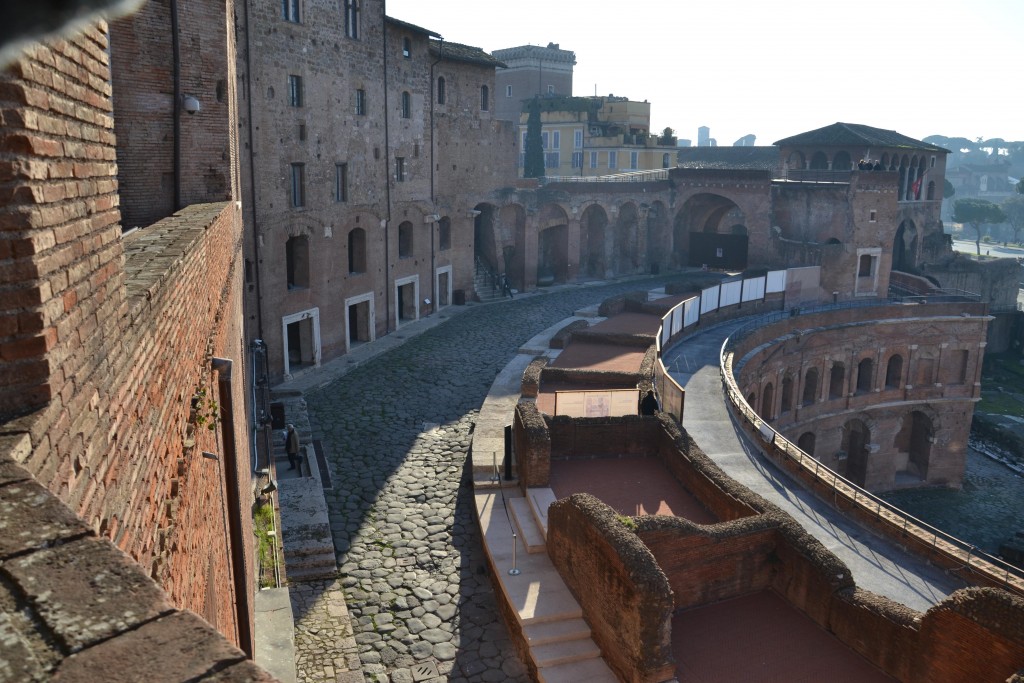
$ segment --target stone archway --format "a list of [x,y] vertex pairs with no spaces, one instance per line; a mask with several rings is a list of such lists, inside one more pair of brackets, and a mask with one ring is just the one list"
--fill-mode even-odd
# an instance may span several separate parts
[[521,290],[525,289],[525,237],[526,215],[525,209],[520,204],[510,204],[500,208],[496,223],[495,237],[496,243],[499,269],[497,273],[506,273],[511,281],[512,286]]
[[628,201],[620,207],[613,229],[613,250],[610,256],[614,274],[619,275],[637,273],[641,267],[638,239],[639,218],[636,205]]
[[845,474],[846,478],[859,486],[863,487],[867,478],[870,441],[871,437],[869,428],[864,422],[858,419],[853,419],[846,422],[843,427],[842,449],[846,454],[847,460]]
[[538,221],[536,274],[537,284],[542,286],[568,280],[568,218],[563,208],[556,204],[548,204],[540,209]]
[[749,240],[745,226],[747,222],[743,212],[736,203],[726,197],[710,193],[699,193],[686,200],[676,217],[673,234],[674,241],[673,254],[680,254],[680,241],[686,239],[686,259],[682,264],[696,267],[707,265],[714,268],[744,270],[748,262],[747,253]]
[[481,203],[474,206],[474,211],[478,212],[474,219],[474,257],[483,263],[494,272],[500,272],[501,261],[499,257],[495,237],[495,226],[496,208],[493,204]]
[[592,204],[583,211],[580,223],[580,272],[584,277],[599,278],[606,277],[607,264],[605,254],[606,237],[608,222],[608,217],[603,207],[598,204]]
[[647,263],[652,274],[656,274],[669,267],[670,255],[670,241],[668,233],[668,210],[664,203],[656,200],[648,209],[646,219],[647,226],[646,237],[646,243]]
[[893,262],[892,269],[907,272],[913,272],[916,264],[919,241],[917,228],[912,220],[907,219],[901,222],[894,236],[893,249]]

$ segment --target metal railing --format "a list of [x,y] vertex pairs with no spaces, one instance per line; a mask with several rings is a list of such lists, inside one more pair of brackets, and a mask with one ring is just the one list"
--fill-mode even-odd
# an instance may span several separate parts
[[792,182],[807,182],[833,184],[850,182],[852,178],[852,170],[806,169],[800,169],[778,168],[773,175],[773,180],[784,180]]
[[[834,501],[843,498],[888,524],[890,528],[916,537],[925,545],[930,545],[932,551],[945,556],[954,564],[963,563],[953,571],[975,572],[984,576],[990,581],[1018,595],[1024,595],[1024,570],[980,550],[974,545],[955,537],[920,520],[865,490],[828,467],[779,434],[751,408],[739,390],[735,380],[732,361],[735,347],[754,330],[789,316],[781,314],[768,314],[737,330],[724,341],[720,353],[720,372],[727,396],[737,415],[747,422],[768,446],[773,446],[818,482],[829,489]],[[843,308],[842,303],[817,310]],[[879,305],[866,302],[848,302],[857,305]],[[770,437],[761,429],[762,425],[771,433]],[[772,449],[764,449],[769,455]],[[1011,582],[1011,577],[1018,582]]]
[[545,176],[538,179],[541,184],[564,183],[628,183],[651,182],[669,179],[669,169],[654,169],[598,176]]

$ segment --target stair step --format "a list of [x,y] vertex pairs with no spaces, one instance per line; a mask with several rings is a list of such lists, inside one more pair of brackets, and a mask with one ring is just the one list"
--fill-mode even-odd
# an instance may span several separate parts
[[591,638],[550,643],[529,648],[531,655],[538,668],[555,666],[561,664],[572,663],[595,658],[599,659],[601,655],[600,650]]
[[530,503],[525,497],[509,498],[508,502],[511,508],[520,537],[528,553],[543,553],[546,549],[544,537],[538,525],[530,508]]
[[576,662],[572,662],[553,666],[538,668],[538,680],[542,683],[578,683],[582,681],[589,683],[615,683],[619,680],[603,660],[599,658],[595,658]]
[[551,488],[528,488],[527,496],[530,503],[531,511],[540,530],[546,542],[548,526],[548,507],[557,500],[556,496]]
[[328,548],[324,547],[310,550],[303,552],[289,552],[286,546],[284,554],[286,565],[290,566],[294,565],[299,566],[303,565],[316,566],[329,564],[336,565],[337,560],[333,547]]
[[534,647],[547,644],[582,639],[591,637],[591,630],[585,621],[581,618],[570,619],[550,622],[528,623],[523,625],[523,633],[530,647]]
[[285,572],[287,577],[290,582],[305,581],[336,578],[338,570],[334,567],[293,567],[287,566]]

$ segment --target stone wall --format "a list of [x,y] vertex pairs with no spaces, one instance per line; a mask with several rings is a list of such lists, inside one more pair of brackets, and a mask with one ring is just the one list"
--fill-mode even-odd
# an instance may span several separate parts
[[513,439],[519,484],[521,488],[543,486],[548,487],[550,476],[551,442],[546,423],[535,402],[528,400],[520,400],[516,407],[513,423]]
[[547,548],[551,560],[581,605],[596,642],[609,666],[622,680],[632,683],[653,683],[672,679],[675,669],[671,646],[672,588],[652,554],[607,505],[587,494],[577,494],[550,505]]

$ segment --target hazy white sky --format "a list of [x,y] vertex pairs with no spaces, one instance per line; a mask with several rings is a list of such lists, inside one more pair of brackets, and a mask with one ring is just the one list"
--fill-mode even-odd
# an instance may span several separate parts
[[696,140],[698,126],[707,125],[720,145],[729,145],[745,134],[754,133],[760,145],[841,120],[895,130],[918,139],[934,134],[1024,141],[1024,0],[634,0],[624,3],[596,0],[386,0],[387,15],[440,33],[447,40],[493,50],[527,44],[544,45],[553,42],[575,52],[574,95],[614,95],[652,102],[652,132],[671,126],[679,137]]

